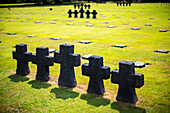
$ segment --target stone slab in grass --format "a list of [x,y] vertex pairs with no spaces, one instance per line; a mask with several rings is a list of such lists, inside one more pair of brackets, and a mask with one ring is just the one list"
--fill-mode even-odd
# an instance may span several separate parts
[[90,27],[95,26],[92,24],[89,24],[85,26]]
[[128,47],[126,45],[120,44],[115,44],[117,45],[113,45],[112,47],[123,48]]
[[137,68],[143,68],[147,65],[143,62],[134,62],[134,66]]
[[34,23],[41,23],[41,21],[37,21]]
[[157,50],[153,52],[161,53],[165,53],[168,54],[170,52],[167,50]]
[[16,35],[16,33],[6,33],[9,35]]
[[129,25],[129,23],[123,23],[123,25]]
[[49,49],[49,53],[54,53],[56,50],[57,49]]
[[170,20],[170,18],[167,19]]
[[56,22],[50,22],[50,24],[56,24]]
[[9,22],[14,22],[16,20],[9,20]]
[[104,24],[108,24],[110,22],[103,22]]
[[138,17],[132,17],[132,19],[136,19]]
[[66,25],[74,25],[74,23],[69,23]]
[[89,60],[87,59],[91,58],[89,57],[93,55],[87,54],[89,55],[83,55],[82,58],[83,59]]
[[84,21],[88,23],[89,22],[91,21]]
[[148,18],[151,19],[155,19],[153,18]]
[[115,28],[117,26],[106,26],[109,28]]
[[62,38],[58,37],[56,38],[50,38],[53,40],[60,40]]
[[159,32],[167,32],[169,30],[160,29]]
[[87,44],[93,43],[90,41],[81,41],[78,43]]
[[140,30],[140,28],[134,27],[135,28],[130,28],[133,30]]
[[150,24],[145,24],[145,26],[153,26]]
[[3,42],[1,41],[0,41],[1,44]]
[[23,22],[28,22],[26,21],[20,21]]
[[54,19],[53,21],[58,21],[58,19]]
[[26,37],[36,37],[36,35],[29,35]]
[[116,18],[122,18],[120,16],[116,16]]

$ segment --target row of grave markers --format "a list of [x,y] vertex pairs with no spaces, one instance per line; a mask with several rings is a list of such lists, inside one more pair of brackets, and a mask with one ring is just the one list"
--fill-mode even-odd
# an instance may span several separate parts
[[[25,76],[29,74],[30,72],[28,64],[31,60],[32,63],[37,65],[37,69],[36,80],[45,81],[46,81],[50,80],[49,67],[54,65],[54,63],[59,63],[60,65],[60,73],[58,81],[58,85],[61,86],[72,87],[70,88],[76,87],[77,83],[75,76],[74,67],[77,67],[81,65],[81,63],[80,54],[74,54],[74,45],[66,44],[61,44],[60,47],[60,51],[58,52],[59,51],[54,52],[54,57],[50,56],[49,55],[49,49],[46,47],[40,47],[36,48],[36,54],[32,54],[31,52],[27,52],[27,45],[25,44],[18,44],[15,46],[16,50],[12,52],[13,54],[13,59],[17,59],[17,65],[16,74],[19,74]],[[112,70],[110,73],[110,67],[106,66],[103,66],[103,57],[99,56],[90,55],[90,56],[83,58],[89,60],[89,63],[86,63],[82,65],[82,75],[84,75],[90,77],[87,93],[92,93],[100,95],[103,95],[105,91],[103,80],[104,79],[108,79],[110,78],[110,74],[111,72],[111,82],[117,84],[119,84],[119,88],[118,93],[116,98],[118,101],[122,101],[131,103],[135,104],[138,100],[135,90],[135,88],[139,88],[143,86],[144,84],[144,76],[143,74],[135,73],[134,63],[131,61],[123,61],[119,62],[119,69]]]
[[78,18],[78,13],[80,13],[80,18],[84,18],[84,12],[86,14],[86,18],[90,18],[90,14],[93,14],[93,17],[91,18],[96,19],[97,12],[95,11],[97,10],[93,10],[93,12],[90,12],[88,9],[86,12],[81,8],[79,12],[78,12],[76,9],[73,13],[71,9],[68,11],[68,15],[70,15],[67,17],[71,18],[72,16],[72,14],[74,14],[74,18]]

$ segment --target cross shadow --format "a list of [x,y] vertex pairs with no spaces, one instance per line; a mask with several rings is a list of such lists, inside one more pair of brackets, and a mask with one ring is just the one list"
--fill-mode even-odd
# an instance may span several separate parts
[[29,81],[28,84],[32,84],[32,87],[36,89],[47,88],[51,86],[51,84],[48,84],[50,83],[40,81],[32,80],[33,81]]
[[101,96],[93,94],[82,94],[80,98],[87,101],[87,105],[88,104],[98,107],[102,105],[105,106],[109,104],[110,104],[110,100],[105,98],[102,97],[104,96]]
[[111,108],[114,109],[118,110],[119,112],[120,113],[125,113],[129,112],[130,113],[146,113],[146,110],[142,108],[137,107],[134,105],[122,102],[121,102],[117,101],[119,102],[114,102],[111,104]]
[[71,90],[73,89],[64,87],[58,87],[60,88],[55,88],[51,89],[50,93],[54,93],[56,97],[56,98],[60,98],[65,100],[69,98],[75,98],[80,94]]
[[29,78],[25,76],[22,76],[18,74],[14,74],[7,77],[11,79],[11,81],[16,82],[20,82],[18,81],[24,82],[29,80]]

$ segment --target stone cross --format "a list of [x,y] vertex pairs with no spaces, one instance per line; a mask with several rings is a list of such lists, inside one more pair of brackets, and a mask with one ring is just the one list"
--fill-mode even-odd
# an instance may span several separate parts
[[71,18],[72,16],[72,11],[70,9],[68,12],[69,16],[67,17]]
[[125,6],[125,2],[123,2],[123,6]]
[[119,62],[119,70],[117,69],[111,71],[112,76],[111,78],[111,82],[117,84],[119,84],[119,88],[118,93],[116,99],[116,100],[121,101],[127,102],[135,104],[138,100],[136,93],[135,88],[139,88],[143,86],[144,84],[144,76],[143,74],[135,73],[134,64],[132,61],[123,61]]
[[17,65],[16,74],[19,74],[24,76],[29,74],[30,72],[28,64],[29,61],[31,61],[31,57],[32,53],[28,52],[27,51],[27,45],[25,44],[18,44],[14,47],[16,47],[16,51],[14,51],[12,52],[13,56],[14,57],[12,58],[17,60]]
[[80,66],[81,62],[80,61],[80,54],[74,54],[74,45],[66,44],[61,44],[60,47],[60,52],[55,52],[54,55],[54,62],[56,63],[60,63],[61,67],[60,68],[60,73],[58,81],[58,85],[60,86],[75,87],[76,87],[77,84],[75,76],[74,67],[75,66]]
[[49,56],[49,49],[46,47],[39,47],[37,48],[36,49],[36,54],[32,54],[32,63],[37,65],[37,69],[36,80],[47,81],[50,79],[49,70],[49,66],[53,66],[54,65],[54,61],[53,57]]
[[89,63],[86,63],[82,65],[82,75],[89,76],[90,78],[88,87],[87,92],[90,93],[94,93],[99,95],[103,95],[105,91],[104,85],[103,83],[103,79],[109,79],[110,77],[110,67],[104,66],[103,65],[103,57],[97,56],[92,55],[92,56],[89,57],[88,60],[89,58]]
[[88,5],[88,9],[90,9],[91,5],[89,3]]
[[117,3],[117,6],[119,6],[119,3]]
[[81,5],[82,10],[84,6],[82,2]]
[[129,3],[126,3],[126,5],[127,7]]
[[123,3],[119,3],[121,7],[122,4]]
[[86,9],[88,5],[85,4],[84,6],[85,8]]
[[80,7],[80,4],[77,5],[79,10]]
[[90,11],[88,9],[86,12],[87,17],[86,15],[86,18],[90,18]]
[[80,18],[84,18],[83,12],[84,13],[85,12],[82,7],[79,12],[80,12]]
[[75,14],[74,18],[78,18],[78,13],[79,13],[76,9],[73,13]]
[[93,10],[92,15],[93,13],[93,19],[96,19],[97,12],[95,11],[97,10]]
[[129,6],[131,6],[131,2],[130,1]]
[[75,4],[74,4],[74,8],[75,10],[77,5]]

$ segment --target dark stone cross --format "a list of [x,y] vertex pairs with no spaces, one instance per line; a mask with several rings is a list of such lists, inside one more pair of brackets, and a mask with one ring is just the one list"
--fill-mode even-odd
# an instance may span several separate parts
[[129,6],[131,6],[131,3],[129,3]]
[[85,4],[81,3],[81,7],[83,10],[84,5]]
[[92,15],[93,13],[93,19],[96,19],[97,12],[95,11],[97,10],[93,10]]
[[123,6],[125,6],[125,2],[123,2]]
[[77,5],[75,4],[74,4],[74,8],[75,10]]
[[73,13],[75,14],[74,18],[78,18],[78,13],[79,13],[76,9]]
[[90,93],[94,93],[99,95],[103,95],[105,91],[103,80],[104,79],[109,79],[110,77],[110,67],[104,66],[103,65],[103,57],[97,56],[92,55],[91,57],[90,55],[89,59],[88,57],[89,63],[86,63],[82,65],[82,75],[89,76],[90,78],[88,87],[87,92]]
[[37,65],[37,69],[36,80],[46,81],[50,80],[49,70],[49,66],[53,66],[54,65],[54,61],[53,57],[49,56],[49,49],[46,47],[40,47],[36,48],[36,54],[33,54],[32,57],[32,63]]
[[79,12],[80,12],[80,18],[84,18],[83,12],[84,13],[85,12],[82,7]]
[[86,18],[90,18],[90,11],[88,9],[86,12],[87,17],[86,15]]
[[85,4],[84,6],[85,8],[86,9],[88,5]]
[[72,11],[70,9],[68,12],[69,16],[67,17],[71,18],[72,16]]
[[119,6],[119,3],[117,3],[117,6]]
[[111,71],[112,76],[111,78],[111,82],[117,84],[119,84],[119,88],[118,93],[116,99],[116,100],[121,101],[127,102],[135,104],[138,100],[136,93],[135,88],[139,88],[143,86],[144,84],[144,76],[143,74],[135,73],[134,64],[132,61],[123,61],[119,62],[119,70],[117,69]]
[[60,86],[75,87],[76,87],[77,84],[75,76],[74,67],[75,66],[80,66],[81,62],[80,61],[80,54],[74,54],[74,45],[66,44],[61,44],[60,47],[60,52],[57,52],[57,50],[54,54],[54,59],[55,63],[59,63],[61,64],[60,71],[60,75],[58,81],[58,85]]
[[17,60],[17,65],[16,74],[19,74],[24,76],[29,74],[30,72],[28,64],[29,61],[31,61],[31,57],[32,53],[28,52],[27,51],[27,45],[25,44],[17,44],[15,47],[16,49],[17,50],[12,52],[13,56],[14,57],[12,58]]
[[126,5],[127,7],[129,3],[126,3]]
[[80,7],[80,4],[77,5],[79,10]]
[[123,3],[119,3],[121,7],[122,4]]
[[88,5],[88,9],[90,9],[91,5],[89,3]]

